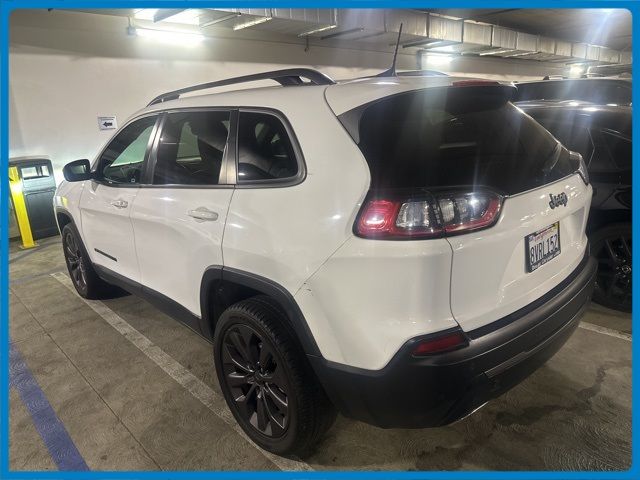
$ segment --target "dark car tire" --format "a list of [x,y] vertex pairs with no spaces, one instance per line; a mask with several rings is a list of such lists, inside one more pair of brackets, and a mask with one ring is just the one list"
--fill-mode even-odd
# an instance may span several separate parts
[[612,309],[627,312],[631,312],[631,252],[631,223],[615,223],[602,228],[592,233],[590,237],[591,245],[591,253],[598,261],[598,270],[593,298],[595,302]]
[[97,274],[75,227],[71,222],[63,227],[62,232],[62,241],[65,260],[73,285],[80,296],[87,299],[96,299],[105,298],[112,295],[117,288],[109,284],[100,278]]
[[214,358],[216,371],[224,397],[237,422],[249,437],[263,449],[276,454],[303,457],[311,453],[318,442],[335,421],[336,412],[316,377],[300,345],[279,306],[266,297],[258,296],[237,303],[225,310],[217,322],[214,338]]

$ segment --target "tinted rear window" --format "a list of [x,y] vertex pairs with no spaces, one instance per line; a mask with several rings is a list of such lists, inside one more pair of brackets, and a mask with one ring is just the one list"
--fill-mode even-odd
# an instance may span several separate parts
[[[564,177],[574,171],[567,151],[539,124],[506,100],[504,89],[488,87],[435,88],[396,95],[359,108],[360,116],[349,112],[340,118],[350,122],[358,122],[356,140],[370,167],[372,179],[372,188],[427,188],[479,185],[490,187],[509,194],[525,191]],[[347,130],[354,132],[352,124]]]
[[517,84],[518,91],[514,97],[514,101],[542,100],[572,100],[583,101],[598,104],[610,104],[627,105],[631,103],[631,85],[618,81],[580,80],[548,81]]

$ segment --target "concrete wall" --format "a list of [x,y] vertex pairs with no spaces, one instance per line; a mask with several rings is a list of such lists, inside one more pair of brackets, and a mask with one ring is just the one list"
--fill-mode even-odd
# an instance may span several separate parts
[[[63,11],[23,10],[12,13],[10,37],[10,156],[47,155],[52,159],[58,181],[63,164],[79,158],[93,158],[99,149],[112,135],[113,131],[99,131],[97,115],[116,115],[119,124],[159,93],[188,85],[240,75],[293,66],[308,66],[316,68],[338,80],[376,73],[389,66],[390,53],[351,49],[347,44],[305,47],[304,40],[247,30],[233,32],[229,29],[212,29],[205,41],[194,47],[159,44],[150,39],[128,36],[125,31],[129,21],[122,17]],[[423,63],[423,68],[435,68],[455,74],[514,80],[537,79],[546,74],[562,74],[564,66],[519,60],[484,58],[456,58],[446,66]],[[415,69],[418,63],[415,54],[401,54],[398,60],[398,69]]]

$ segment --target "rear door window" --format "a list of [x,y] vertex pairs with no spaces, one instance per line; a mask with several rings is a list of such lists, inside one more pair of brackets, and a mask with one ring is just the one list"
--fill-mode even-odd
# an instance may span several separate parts
[[156,161],[153,177],[153,183],[157,185],[197,185],[210,186],[219,184],[228,140],[230,111],[199,111],[168,113],[164,121],[156,153]]
[[[568,152],[538,123],[508,102],[503,87],[454,87],[426,89],[392,96],[362,107],[358,125],[359,146],[370,167],[373,188],[433,188],[463,186],[485,186],[511,194],[531,189],[563,177],[573,172]],[[348,111],[342,118],[352,121],[353,113]]]

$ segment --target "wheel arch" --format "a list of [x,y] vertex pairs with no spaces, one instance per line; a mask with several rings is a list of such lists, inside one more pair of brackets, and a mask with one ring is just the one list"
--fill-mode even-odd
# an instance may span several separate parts
[[55,214],[59,232],[61,234],[63,229],[66,225],[70,223],[74,223],[72,215],[66,209],[56,208]]
[[229,267],[213,266],[206,269],[201,282],[200,296],[201,316],[201,329],[204,336],[212,341],[214,335],[216,323],[222,313],[230,306],[245,299],[260,295],[266,295],[279,305],[286,315],[286,320],[294,331],[303,349],[306,354],[319,356],[320,352],[301,310],[294,298],[286,289],[277,283],[261,276]]

